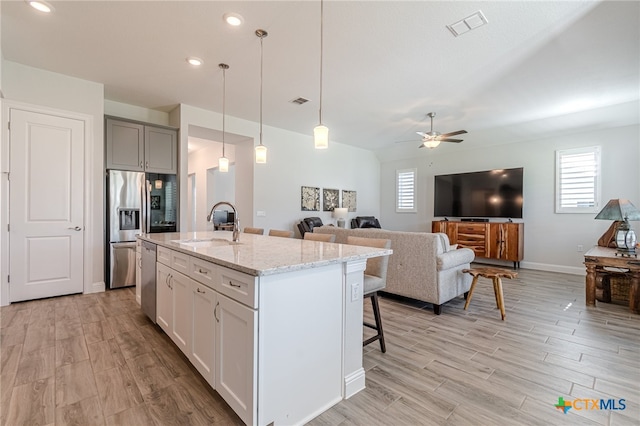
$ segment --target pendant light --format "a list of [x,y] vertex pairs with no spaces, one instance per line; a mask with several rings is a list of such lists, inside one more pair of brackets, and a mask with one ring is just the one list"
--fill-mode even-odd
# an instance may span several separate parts
[[256,36],[260,38],[260,122],[259,145],[255,147],[255,162],[259,164],[263,164],[267,162],[267,148],[263,144],[263,132],[262,128],[263,124],[262,116],[263,108],[263,39],[268,36],[267,31],[260,29],[255,31]]
[[323,70],[323,0],[321,0],[320,33],[320,86],[319,109],[319,124],[314,129],[314,145],[316,149],[324,149],[328,148],[328,135],[329,129],[322,124],[322,92]]
[[222,69],[223,75],[223,88],[222,111],[222,141],[223,145],[222,150],[222,156],[219,158],[218,163],[219,172],[225,173],[228,172],[229,166],[229,161],[225,154],[225,109],[226,87],[226,71],[229,67],[229,65],[222,63],[220,63],[218,68]]

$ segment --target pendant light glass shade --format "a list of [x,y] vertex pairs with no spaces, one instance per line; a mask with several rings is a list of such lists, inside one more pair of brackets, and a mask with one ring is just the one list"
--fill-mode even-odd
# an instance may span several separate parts
[[260,38],[260,124],[259,145],[255,147],[255,162],[258,164],[265,164],[267,161],[267,148],[263,144],[262,118],[263,104],[263,40],[268,34],[265,30],[259,29],[255,31],[256,36]]
[[229,159],[223,156],[221,157],[219,157],[218,164],[219,173],[220,172],[228,172],[229,168]]
[[329,130],[322,122],[322,93],[323,71],[323,8],[323,0],[320,3],[321,8],[320,19],[320,85],[319,108],[319,124],[314,129],[314,143],[315,149],[328,149],[328,134]]
[[267,148],[263,145],[259,145],[255,147],[255,162],[258,164],[265,164],[267,161]]
[[328,134],[329,130],[325,125],[320,124],[314,128],[314,145],[316,149],[324,149],[328,148]]
[[226,87],[226,71],[229,67],[229,65],[220,62],[219,67],[223,72],[223,91],[222,126],[222,144],[223,142],[222,151],[222,155],[218,161],[218,166],[219,172],[226,173],[229,169],[229,161],[225,154],[225,109]]

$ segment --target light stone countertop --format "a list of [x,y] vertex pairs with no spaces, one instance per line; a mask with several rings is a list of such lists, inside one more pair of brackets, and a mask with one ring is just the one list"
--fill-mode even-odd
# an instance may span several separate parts
[[202,231],[200,232],[188,232],[144,234],[137,236],[142,240],[147,241],[200,258],[207,261],[255,276],[264,276],[320,267],[333,264],[393,254],[392,249],[382,249],[369,247],[277,237],[240,233],[238,244],[232,242],[232,231]]

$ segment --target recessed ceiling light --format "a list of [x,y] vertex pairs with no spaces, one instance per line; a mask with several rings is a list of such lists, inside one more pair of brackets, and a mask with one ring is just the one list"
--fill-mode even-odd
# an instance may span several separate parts
[[53,11],[55,9],[48,2],[40,0],[39,1],[31,0],[25,0],[31,7],[37,10],[45,13],[49,13]]
[[225,13],[223,16],[223,20],[232,26],[240,26],[243,22],[244,20],[242,16],[236,13]]
[[191,65],[196,66],[200,66],[205,62],[201,59],[196,57],[189,57],[185,60]]

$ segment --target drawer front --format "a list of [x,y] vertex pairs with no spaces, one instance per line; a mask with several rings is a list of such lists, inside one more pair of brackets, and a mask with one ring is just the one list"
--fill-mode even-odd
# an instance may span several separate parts
[[161,263],[167,266],[171,267],[171,255],[172,251],[169,249],[158,245],[157,248],[157,262]]
[[217,266],[210,262],[199,259],[191,256],[189,267],[189,276],[196,281],[207,286],[212,289],[215,289]]
[[189,260],[190,256],[176,251],[171,251],[171,266],[173,269],[182,273],[185,275],[189,275]]
[[483,236],[486,231],[486,225],[484,224],[467,224],[463,225],[458,225],[458,233],[477,234],[483,234]]
[[221,293],[226,295],[231,298],[254,309],[258,309],[257,290],[256,292],[257,277],[252,276],[245,274],[223,267],[219,267],[217,284],[215,289]]

